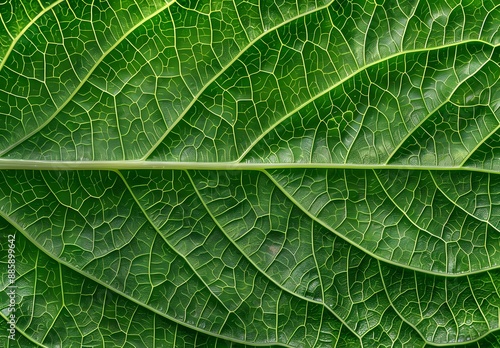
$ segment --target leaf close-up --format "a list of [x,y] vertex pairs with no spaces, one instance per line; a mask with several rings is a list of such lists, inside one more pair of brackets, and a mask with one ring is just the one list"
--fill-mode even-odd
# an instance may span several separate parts
[[83,0],[0,0],[0,319],[0,347],[235,347],[239,346],[326,347],[500,347],[500,3],[496,0]]

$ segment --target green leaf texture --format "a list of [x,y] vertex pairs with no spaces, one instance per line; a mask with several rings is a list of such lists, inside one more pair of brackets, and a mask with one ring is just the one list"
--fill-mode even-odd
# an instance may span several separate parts
[[[327,347],[426,347],[437,346],[500,347],[500,8],[498,0],[296,0],[145,0],[97,1],[7,0],[0,2],[0,314],[6,327],[0,330],[0,340],[5,347],[225,347],[254,346]],[[17,341],[8,340],[8,235],[15,235]]]

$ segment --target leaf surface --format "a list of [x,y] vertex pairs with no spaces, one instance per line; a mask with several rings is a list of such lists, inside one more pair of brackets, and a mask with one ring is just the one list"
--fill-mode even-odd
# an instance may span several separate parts
[[[0,5],[0,192],[1,268],[8,269],[8,235],[15,235],[17,341],[7,341],[14,346],[266,346],[321,347],[427,346],[442,345],[499,346],[500,278],[500,6],[494,1],[419,0],[413,3],[392,0],[352,1],[24,1],[12,0]],[[9,277],[2,271],[1,316],[9,321]]]

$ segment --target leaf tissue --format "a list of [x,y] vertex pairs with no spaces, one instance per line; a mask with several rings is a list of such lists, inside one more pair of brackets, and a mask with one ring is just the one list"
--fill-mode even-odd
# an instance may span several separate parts
[[[302,347],[424,347],[441,346],[500,347],[500,5],[497,0],[120,0],[0,0],[0,305],[2,347],[208,347],[267,346]],[[16,329],[12,338],[9,321],[14,312]]]

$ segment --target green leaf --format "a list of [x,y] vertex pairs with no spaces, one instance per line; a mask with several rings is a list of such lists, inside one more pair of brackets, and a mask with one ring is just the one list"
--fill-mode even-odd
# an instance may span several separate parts
[[[433,346],[500,347],[500,5],[495,1],[422,0],[413,2],[392,0],[208,1],[61,1],[8,0],[0,4],[0,310],[6,328],[0,330],[0,340],[10,347],[153,347],[289,346],[294,347],[428,347]],[[8,330],[13,307],[16,324],[15,341]]]

